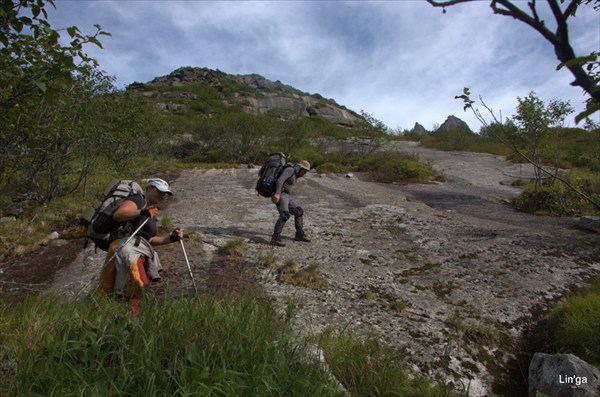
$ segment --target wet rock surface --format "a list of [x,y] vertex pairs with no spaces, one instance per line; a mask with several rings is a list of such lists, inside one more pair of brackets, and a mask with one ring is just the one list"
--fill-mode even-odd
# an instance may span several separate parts
[[[311,243],[294,242],[293,220],[284,229],[285,248],[268,245],[277,216],[275,206],[254,192],[257,169],[183,170],[171,185],[175,196],[161,212],[175,225],[199,233],[197,238],[186,241],[186,248],[200,292],[205,293],[215,288],[256,289],[275,300],[283,310],[290,299],[297,303],[296,328],[304,334],[315,335],[328,327],[346,327],[379,334],[387,343],[403,352],[410,365],[434,378],[439,376],[458,385],[468,385],[472,396],[498,395],[498,378],[506,377],[503,367],[514,357],[518,340],[527,329],[571,290],[584,285],[588,279],[600,271],[600,235],[576,228],[577,218],[537,217],[517,212],[507,202],[520,191],[509,182],[528,173],[525,167],[507,164],[501,157],[483,154],[438,152],[402,143],[402,150],[415,152],[445,177],[445,183],[403,186],[370,182],[367,176],[357,173],[351,179],[342,174],[319,175],[312,172],[299,181],[295,196],[305,211],[305,229]],[[103,257],[88,250],[56,272],[52,286],[78,295],[94,283],[93,278],[99,273]],[[292,259],[301,269],[316,264],[326,283],[317,290],[278,282],[276,271],[259,267],[259,258],[272,254],[278,267]],[[193,293],[180,246],[173,244],[158,249],[165,269],[162,283],[149,289],[171,288],[178,294]],[[242,239],[249,248],[245,265],[226,263],[218,257],[217,249],[232,239]]]

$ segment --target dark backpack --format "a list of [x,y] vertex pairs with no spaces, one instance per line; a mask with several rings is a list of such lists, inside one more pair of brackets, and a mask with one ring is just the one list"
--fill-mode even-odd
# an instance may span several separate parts
[[86,209],[80,218],[83,224],[88,227],[87,234],[87,238],[95,243],[96,247],[104,251],[108,250],[110,244],[114,239],[122,237],[128,233],[128,223],[120,223],[115,221],[112,216],[116,209],[129,197],[136,194],[142,194],[143,190],[137,182],[130,180],[112,180],[105,190],[103,198],[99,201],[95,207]]
[[258,174],[259,177],[256,184],[256,190],[258,194],[264,197],[271,197],[275,192],[277,180],[283,170],[287,166],[287,162],[285,154],[279,152],[275,153],[271,153],[268,158],[267,162],[262,166]]

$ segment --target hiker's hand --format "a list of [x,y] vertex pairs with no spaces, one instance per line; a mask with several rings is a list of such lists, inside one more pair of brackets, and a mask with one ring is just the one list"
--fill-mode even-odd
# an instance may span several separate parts
[[169,236],[169,238],[171,242],[175,242],[179,241],[183,239],[183,230],[179,228],[174,229]]
[[272,202],[275,204],[277,204],[279,202],[280,198],[280,194],[277,193],[275,194],[271,197]]
[[150,206],[140,211],[140,216],[146,217],[149,218],[153,218],[157,215],[158,211],[158,208],[154,206]]

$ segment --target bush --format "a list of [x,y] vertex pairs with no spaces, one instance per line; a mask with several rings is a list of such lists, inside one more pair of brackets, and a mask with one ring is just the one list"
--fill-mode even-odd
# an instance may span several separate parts
[[357,165],[358,171],[368,171],[376,181],[389,183],[394,182],[398,182],[403,183],[430,180],[434,175],[433,170],[429,166],[418,161],[418,156],[414,156],[395,152],[378,152],[365,155],[358,159]]
[[[518,209],[525,212],[543,215],[557,215],[578,216],[599,213],[598,209],[588,201],[583,198],[559,181],[548,181],[543,184],[542,188],[535,190],[534,186],[531,182],[526,189],[515,200],[515,204]],[[567,180],[575,187],[600,204],[600,177],[593,173],[580,170],[574,170],[562,176]]]
[[350,166],[337,163],[327,162],[316,167],[316,171],[319,173],[323,174],[328,173],[346,173],[350,171]]
[[311,164],[311,168],[315,168],[324,162],[324,155],[321,149],[317,147],[306,145],[299,145],[298,147],[294,147],[289,154],[290,156],[290,161],[297,162],[303,160],[307,160]]

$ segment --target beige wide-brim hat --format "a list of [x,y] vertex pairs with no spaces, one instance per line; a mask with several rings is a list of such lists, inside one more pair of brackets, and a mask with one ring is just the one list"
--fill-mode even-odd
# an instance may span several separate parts
[[301,168],[307,170],[305,171],[310,171],[310,163],[308,161],[304,160],[301,161],[296,164],[299,165]]

